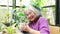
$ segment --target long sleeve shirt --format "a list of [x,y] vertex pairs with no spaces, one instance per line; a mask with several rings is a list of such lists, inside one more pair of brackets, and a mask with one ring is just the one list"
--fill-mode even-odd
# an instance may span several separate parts
[[30,28],[34,29],[35,30],[40,31],[40,34],[50,34],[48,24],[47,20],[43,17],[39,17],[39,19],[38,20],[28,24]]

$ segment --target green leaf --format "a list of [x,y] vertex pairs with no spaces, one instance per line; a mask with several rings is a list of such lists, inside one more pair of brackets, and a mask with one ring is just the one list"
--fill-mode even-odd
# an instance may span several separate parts
[[8,34],[12,34],[13,29],[10,27],[6,27],[8,32]]
[[16,14],[19,16],[18,17],[24,16],[25,15],[21,12]]

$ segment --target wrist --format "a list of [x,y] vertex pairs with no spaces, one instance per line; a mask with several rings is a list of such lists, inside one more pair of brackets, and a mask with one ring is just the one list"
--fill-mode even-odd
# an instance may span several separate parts
[[32,29],[28,26],[27,25],[26,30],[27,32],[31,32]]
[[31,32],[31,28],[29,26],[28,30],[29,34]]

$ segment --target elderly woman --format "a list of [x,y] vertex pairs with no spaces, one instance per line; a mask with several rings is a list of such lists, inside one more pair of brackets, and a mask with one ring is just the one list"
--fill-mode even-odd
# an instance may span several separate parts
[[33,7],[28,7],[24,10],[26,11],[24,12],[26,17],[29,21],[29,24],[28,25],[24,24],[20,29],[21,31],[25,31],[30,33],[28,34],[49,34],[49,29],[47,20],[42,16],[41,15],[39,11],[37,9]]

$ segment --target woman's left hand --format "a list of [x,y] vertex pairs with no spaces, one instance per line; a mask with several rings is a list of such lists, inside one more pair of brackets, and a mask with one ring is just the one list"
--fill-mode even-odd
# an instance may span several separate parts
[[22,31],[28,31],[29,27],[28,25],[24,23],[24,25],[23,23],[20,29]]

